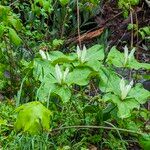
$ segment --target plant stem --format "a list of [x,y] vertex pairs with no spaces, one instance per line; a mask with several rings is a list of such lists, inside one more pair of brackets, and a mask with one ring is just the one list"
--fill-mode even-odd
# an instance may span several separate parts
[[120,128],[113,127],[103,126],[98,126],[86,125],[88,126],[84,125],[78,125],[76,126],[69,126],[57,128],[52,129],[52,133],[53,131],[57,131],[67,129],[77,128],[84,129],[90,129],[88,128],[97,129],[101,129],[112,130],[116,130],[124,132],[132,133],[135,134],[142,135],[142,133],[140,132],[138,132],[131,130]]

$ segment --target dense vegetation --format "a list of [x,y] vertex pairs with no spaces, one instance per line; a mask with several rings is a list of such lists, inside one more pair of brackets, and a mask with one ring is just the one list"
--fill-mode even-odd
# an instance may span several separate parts
[[108,149],[115,150],[138,150],[142,149],[146,150],[150,150],[150,103],[148,102],[150,98],[150,41],[150,16],[149,1],[135,0],[108,0],[106,1],[100,0],[23,0],[1,0],[0,3],[0,149],[5,150],[47,150],[51,149],[58,150],[104,150]]

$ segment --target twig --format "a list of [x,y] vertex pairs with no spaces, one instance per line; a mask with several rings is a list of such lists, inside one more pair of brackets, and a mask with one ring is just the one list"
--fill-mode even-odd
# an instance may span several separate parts
[[77,17],[78,31],[78,40],[80,48],[81,48],[81,43],[80,30],[80,15],[79,8],[79,4],[78,0],[77,1]]
[[[131,34],[131,48],[133,48],[133,35],[134,37],[133,32],[134,29],[132,27]],[[130,17],[132,26],[133,26],[133,13],[131,7],[130,10],[131,8],[130,12],[130,16],[132,17]]]
[[102,34],[104,29],[105,28],[100,28],[96,30],[91,32],[87,32],[81,35],[80,34],[80,39],[79,37],[75,37],[70,39],[67,41],[65,42],[68,44],[72,42],[73,43],[77,43],[79,40],[81,44],[82,41],[90,40]]

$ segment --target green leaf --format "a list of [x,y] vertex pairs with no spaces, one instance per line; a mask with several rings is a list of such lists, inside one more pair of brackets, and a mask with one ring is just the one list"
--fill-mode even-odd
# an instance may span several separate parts
[[75,68],[72,72],[69,73],[66,83],[71,84],[69,85],[74,84],[75,84],[83,86],[88,84],[89,80],[88,78],[91,72],[91,69],[87,67],[77,67],[79,68]]
[[64,6],[68,4],[70,0],[59,0],[62,5]]
[[8,16],[8,21],[17,31],[22,29],[22,25],[19,19],[14,17],[15,16]]
[[137,99],[133,99],[133,98],[121,100],[120,97],[119,97],[116,95],[109,93],[107,94],[105,94],[103,98],[104,101],[110,101],[117,105],[118,111],[117,113],[118,117],[123,119],[131,116],[131,111],[135,108],[139,109],[140,105],[136,100]]
[[100,80],[99,85],[100,90],[104,92],[112,92],[116,94],[117,95],[121,94],[120,93],[120,90],[118,84],[119,86],[120,80],[120,79],[116,73],[110,69],[105,68],[107,67],[101,66],[101,68],[98,73],[99,75]]
[[52,43],[53,47],[57,47],[61,45],[63,45],[64,41],[60,39],[54,39]]
[[146,63],[139,63],[135,58],[131,60],[131,63],[130,61],[127,67],[129,68],[133,68],[137,70],[142,68],[145,69],[150,70],[150,64]]
[[60,97],[63,102],[64,103],[68,102],[70,100],[71,96],[71,92],[69,88],[65,86],[61,86],[57,85],[52,92],[53,93],[54,93]]
[[117,67],[124,67],[124,54],[118,51],[115,46],[113,47],[112,47],[109,53],[106,61],[111,64],[112,64]]
[[1,24],[0,25],[0,39],[3,35],[5,30],[5,26]]
[[88,61],[97,60],[103,60],[104,58],[104,47],[101,45],[97,45],[99,44],[95,45],[88,49],[87,52],[86,57]]
[[118,107],[118,117],[123,119],[124,118],[130,117],[131,115],[131,111],[135,108],[139,109],[140,108],[140,104],[134,99],[125,99],[124,101],[115,101],[118,99],[114,99],[113,102],[115,103],[116,102]]
[[27,103],[17,108],[16,111],[18,113],[17,118],[15,125],[15,129],[17,132],[20,131],[27,132],[31,134],[37,134],[43,132],[45,130],[49,130],[50,128],[50,115],[52,115],[51,111],[49,110],[45,107],[39,102],[36,101],[34,102]]
[[68,56],[63,54],[62,52],[58,51],[53,51],[49,53],[49,55],[52,61],[53,65],[57,64],[58,63],[71,62],[75,60],[76,59],[76,55],[73,53],[72,53],[69,55]]
[[51,64],[50,62],[45,60],[46,61],[44,61],[40,59],[35,59],[33,65],[34,68],[33,73],[34,77],[42,82],[45,82],[43,81],[50,83],[55,83],[57,82],[54,76],[55,76],[55,69]]
[[142,85],[143,84],[136,84],[136,86],[132,88],[130,92],[129,93],[129,97],[135,98],[140,104],[144,104],[150,97],[150,92],[144,89]]
[[142,38],[143,39],[147,36],[149,36],[150,34],[150,27],[146,26],[147,27],[140,28],[139,31],[138,31]]
[[9,7],[0,5],[0,22],[6,21],[9,13],[10,13],[10,11]]
[[[112,64],[117,67],[124,67],[124,62],[125,58],[124,57],[124,53],[119,52],[116,48],[117,47],[112,47],[112,48],[109,53],[107,58],[107,62],[110,64]],[[131,68],[132,70],[132,68],[137,70],[142,68],[145,69],[150,70],[150,64],[144,63],[139,63],[133,56],[129,62],[128,62],[126,66],[127,68]]]
[[43,81],[37,91],[36,97],[40,100],[38,101],[45,102],[49,101],[50,95],[54,87],[54,84],[51,84],[50,81],[46,80],[44,81]]
[[141,138],[140,136],[139,142],[141,146],[143,149],[144,150],[149,150],[150,148],[150,134],[144,134]]
[[43,83],[42,83],[37,92],[37,96],[40,101],[42,101],[47,102],[49,99],[51,95],[51,94],[55,94],[55,95],[59,96],[63,103],[65,103],[69,101],[71,96],[71,92],[69,88],[68,87],[64,85],[62,86],[55,84],[50,84],[49,82],[45,82]]
[[3,125],[7,125],[7,120],[1,119],[0,117],[0,127]]
[[87,62],[84,64],[84,65],[89,67],[95,71],[99,71],[101,67],[102,64],[100,64],[102,63],[97,60],[92,60]]
[[22,41],[18,35],[17,34],[15,30],[11,28],[9,28],[9,30],[8,35],[11,42],[17,46],[19,46],[20,45]]
[[44,10],[50,13],[53,11],[52,4],[52,0],[47,0],[49,1],[43,1],[43,6]]

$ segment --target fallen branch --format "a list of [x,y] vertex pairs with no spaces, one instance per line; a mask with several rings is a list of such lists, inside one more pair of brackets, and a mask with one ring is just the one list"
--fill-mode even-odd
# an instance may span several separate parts
[[87,32],[83,34],[79,37],[79,36],[72,38],[65,42],[68,44],[71,43],[75,43],[73,44],[77,43],[90,40],[102,34],[104,29],[103,27],[101,28],[100,28],[94,31],[88,32]]

